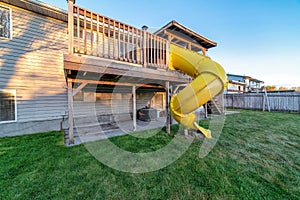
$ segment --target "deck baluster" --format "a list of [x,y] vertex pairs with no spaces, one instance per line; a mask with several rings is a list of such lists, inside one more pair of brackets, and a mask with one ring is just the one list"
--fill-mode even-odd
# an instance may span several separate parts
[[121,57],[120,53],[121,49],[121,37],[120,33],[121,35],[120,26],[120,22],[118,22],[118,59],[122,58]]
[[105,18],[103,15],[102,20],[102,57],[106,56],[105,55]]
[[93,42],[94,42],[93,37],[93,14],[91,11],[90,25],[90,36],[91,42],[90,40],[91,46],[90,51],[91,49],[91,55],[94,55]]
[[97,13],[97,29],[96,38],[97,36],[96,41],[96,55],[99,56],[99,31],[100,33],[99,27],[100,23],[99,20],[99,16]]

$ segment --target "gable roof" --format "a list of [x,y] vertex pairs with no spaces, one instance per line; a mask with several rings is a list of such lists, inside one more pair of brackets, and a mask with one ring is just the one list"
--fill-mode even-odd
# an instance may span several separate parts
[[218,46],[217,45],[217,43],[212,41],[184,26],[177,22],[178,21],[173,20],[158,30],[153,34],[163,37],[165,33],[164,34],[165,30],[167,30],[172,32],[176,32],[189,38],[193,41],[205,48],[207,49]]

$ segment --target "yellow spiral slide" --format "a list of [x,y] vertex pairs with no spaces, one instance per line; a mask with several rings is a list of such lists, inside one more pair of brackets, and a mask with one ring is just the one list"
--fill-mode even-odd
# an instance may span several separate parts
[[170,69],[178,70],[192,77],[193,81],[182,90],[178,93],[172,96],[170,103],[170,108],[172,116],[176,121],[184,126],[189,129],[198,130],[207,138],[211,138],[211,134],[210,130],[204,128],[198,125],[196,118],[195,110],[200,107],[214,97],[222,93],[227,86],[227,77],[225,72],[223,68],[217,63],[212,60],[208,57],[202,55],[196,52],[171,44],[170,49]]

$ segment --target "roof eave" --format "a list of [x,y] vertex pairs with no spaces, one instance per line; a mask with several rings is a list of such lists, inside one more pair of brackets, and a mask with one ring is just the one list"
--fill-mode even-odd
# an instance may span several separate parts
[[204,41],[209,44],[210,47],[207,48],[217,47],[217,43],[203,36],[201,36],[201,35],[186,27],[174,20],[173,20],[167,24],[155,32],[153,33],[156,34],[156,35],[161,33],[165,30],[174,25],[175,26],[194,36]]
[[[2,2],[18,7],[34,12],[40,14],[57,19],[63,21],[67,22],[68,17],[66,16],[68,15],[66,10],[51,5],[38,0],[1,0]],[[34,9],[38,7],[40,9]]]

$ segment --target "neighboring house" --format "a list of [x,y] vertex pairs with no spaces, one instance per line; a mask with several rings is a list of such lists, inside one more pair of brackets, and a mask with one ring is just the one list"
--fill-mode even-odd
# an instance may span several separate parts
[[246,85],[244,77],[246,76],[239,75],[227,74],[228,80],[229,81],[227,89],[225,92],[226,93],[242,93],[246,92]]
[[243,75],[227,74],[227,75],[229,82],[227,89],[225,92],[226,93],[236,93],[255,92],[259,92],[263,91],[263,86],[264,82],[253,78],[248,76]]
[[263,90],[264,82],[260,80],[247,76],[245,77],[246,87],[246,92],[262,92]]
[[69,1],[69,12],[39,1],[31,0],[0,0],[0,7],[0,130],[0,136],[9,136],[65,129],[69,130],[70,143],[73,143],[76,128],[72,128],[74,120],[77,128],[91,128],[88,130],[98,130],[99,122],[108,129],[113,128],[120,121],[132,121],[133,131],[136,127],[136,110],[149,105],[168,114],[169,93],[170,89],[189,82],[191,79],[180,73],[169,70],[169,46],[171,42],[201,53],[205,54],[208,49],[216,46],[216,43],[209,40],[174,21],[168,24],[154,34],[149,33],[146,29],[139,29],[119,21],[92,12],[74,5],[73,1]]

